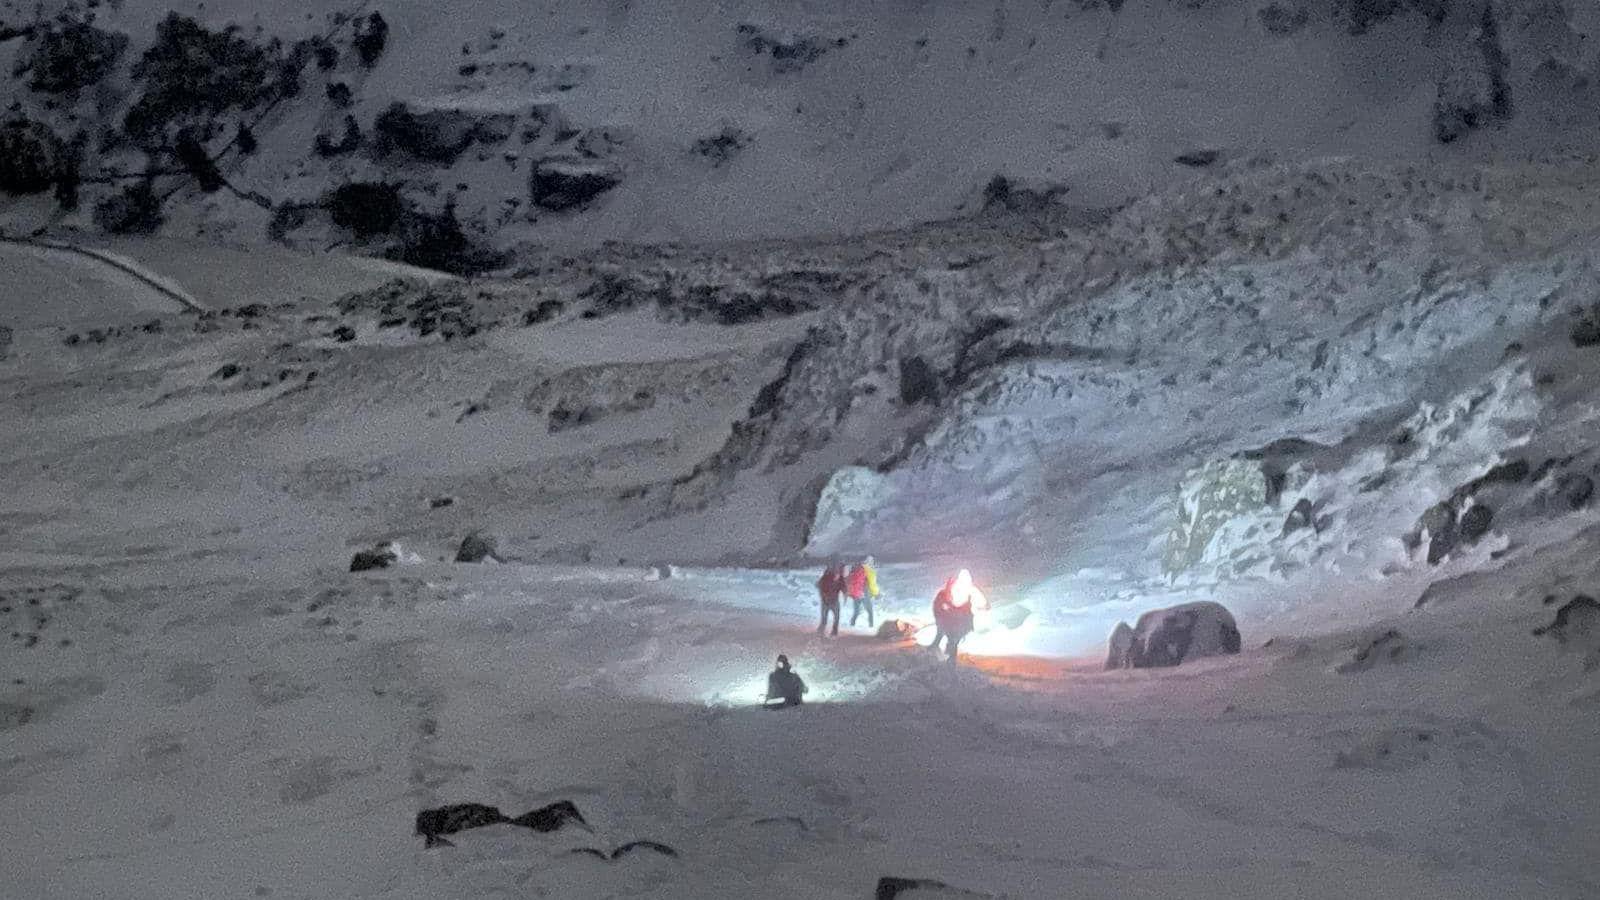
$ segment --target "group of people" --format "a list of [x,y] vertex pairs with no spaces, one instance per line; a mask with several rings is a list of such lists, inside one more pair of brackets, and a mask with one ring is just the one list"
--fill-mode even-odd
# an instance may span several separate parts
[[853,604],[850,626],[854,628],[861,614],[865,610],[868,628],[875,628],[873,601],[880,595],[873,558],[868,556],[853,564],[833,563],[826,568],[816,583],[821,605],[821,618],[817,631],[820,636],[828,631],[829,616],[832,616],[831,636],[837,636],[840,619],[841,597],[848,596]]
[[[851,565],[836,563],[829,565],[817,582],[822,612],[817,634],[838,636],[841,598],[847,596],[853,601],[852,628],[862,612],[866,611],[869,628],[874,626],[874,601],[880,594],[873,558],[869,556]],[[959,643],[974,630],[977,612],[989,609],[987,598],[973,582],[969,570],[963,569],[945,582],[934,598],[932,609],[936,632],[931,646],[936,652],[943,648],[950,663],[956,663]],[[809,689],[785,655],[779,655],[776,669],[769,675],[766,702],[782,706],[800,705]],[[831,633],[828,628],[830,614],[832,618]]]

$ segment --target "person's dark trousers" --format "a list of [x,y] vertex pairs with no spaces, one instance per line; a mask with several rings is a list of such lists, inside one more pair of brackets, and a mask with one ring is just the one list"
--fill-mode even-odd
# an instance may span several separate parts
[[963,636],[958,634],[953,633],[947,635],[948,647],[948,661],[953,664],[957,662],[957,658],[958,646]]
[[821,619],[817,632],[820,636],[827,630],[829,614],[832,614],[833,622],[831,634],[836,637],[838,633],[840,614],[840,605],[836,602],[832,604],[822,603]]
[[853,599],[853,608],[850,626],[854,627],[860,614],[864,609],[868,619],[868,628],[875,627],[873,602],[871,598],[867,598]]
[[942,629],[938,629],[931,645],[931,648],[937,652],[940,648],[941,642],[947,640],[948,636]]

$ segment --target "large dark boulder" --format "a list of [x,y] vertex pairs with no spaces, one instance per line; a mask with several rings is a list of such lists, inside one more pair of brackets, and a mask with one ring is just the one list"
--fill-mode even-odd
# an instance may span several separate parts
[[[1148,612],[1140,616],[1132,630],[1132,642],[1128,643],[1127,626],[1121,622],[1113,634],[1107,665],[1111,669],[1113,662],[1126,663],[1115,667],[1136,668],[1172,667],[1194,659],[1239,653],[1242,645],[1240,633],[1233,617],[1222,605],[1209,601],[1201,601]],[[1119,645],[1127,647],[1122,653],[1116,653]]]
[[599,160],[564,157],[552,157],[539,162],[534,168],[530,181],[530,197],[535,206],[551,211],[565,211],[586,205],[602,194],[616,187],[621,181],[621,172],[614,164]]

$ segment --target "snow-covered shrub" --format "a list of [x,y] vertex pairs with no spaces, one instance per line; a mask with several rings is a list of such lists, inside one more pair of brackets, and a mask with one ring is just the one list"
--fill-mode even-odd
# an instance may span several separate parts
[[42,193],[56,183],[69,155],[65,144],[43,122],[19,116],[0,121],[0,194],[21,195]]
[[452,205],[438,213],[429,213],[413,207],[402,219],[400,225],[400,243],[387,253],[390,258],[413,265],[461,275],[475,275],[504,266],[506,254],[485,245],[479,236],[467,233],[459,220]]
[[94,217],[97,226],[103,231],[113,234],[147,234],[156,231],[162,223],[161,201],[148,180],[140,180],[119,193],[106,198],[96,205]]
[[748,133],[733,125],[726,125],[714,134],[697,139],[692,146],[693,153],[708,160],[714,167],[720,167],[727,164],[750,144],[752,139]]
[[203,139],[214,134],[216,117],[227,112],[254,109],[284,95],[289,84],[290,61],[277,39],[261,46],[239,36],[237,27],[211,32],[195,20],[172,13],[158,25],[156,41],[135,64],[131,73],[144,89],[125,117],[124,130],[136,143],[146,147],[167,145],[170,131],[192,126]]
[[53,94],[74,92],[99,82],[114,69],[129,43],[126,35],[101,29],[81,20],[55,24],[39,33],[23,66],[30,75],[29,85],[34,91]]
[[321,202],[335,225],[350,231],[361,238],[392,233],[400,224],[402,219],[408,212],[408,206],[396,185],[382,182],[351,182],[339,186],[326,194]]
[[380,12],[374,12],[356,22],[352,44],[363,66],[369,68],[375,65],[386,49],[389,30],[388,24]]

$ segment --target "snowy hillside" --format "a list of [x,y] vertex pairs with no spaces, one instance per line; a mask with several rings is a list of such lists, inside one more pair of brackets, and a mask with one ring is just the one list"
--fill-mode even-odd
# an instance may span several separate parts
[[[0,129],[0,769],[0,898],[1003,898],[1587,898],[1600,896],[1600,561],[1600,168],[1593,162],[1596,4],[1574,0],[1153,0],[987,3],[591,3],[29,4],[0,2],[0,61],[14,72]],[[877,616],[820,634],[816,580],[825,560],[879,560]],[[992,602],[949,662],[929,650],[934,592],[967,567]],[[800,709],[755,708],[781,652],[811,686]]]
[[[1109,207],[1228,160],[1358,154],[1367,159],[1461,161],[1588,153],[1597,132],[1593,1],[1236,0],[1184,3],[1165,0],[874,4],[839,2],[768,3],[472,2],[441,15],[433,2],[313,2],[282,9],[235,1],[29,2],[0,4],[0,62],[19,74],[8,83],[7,145],[28,162],[9,176],[8,230],[80,228],[151,231],[249,244],[272,240],[391,253],[433,267],[488,268],[510,261],[493,251],[533,245],[590,246],[603,240],[688,241],[852,232],[945,218],[990,204]],[[49,194],[66,181],[77,212],[63,212]]]

